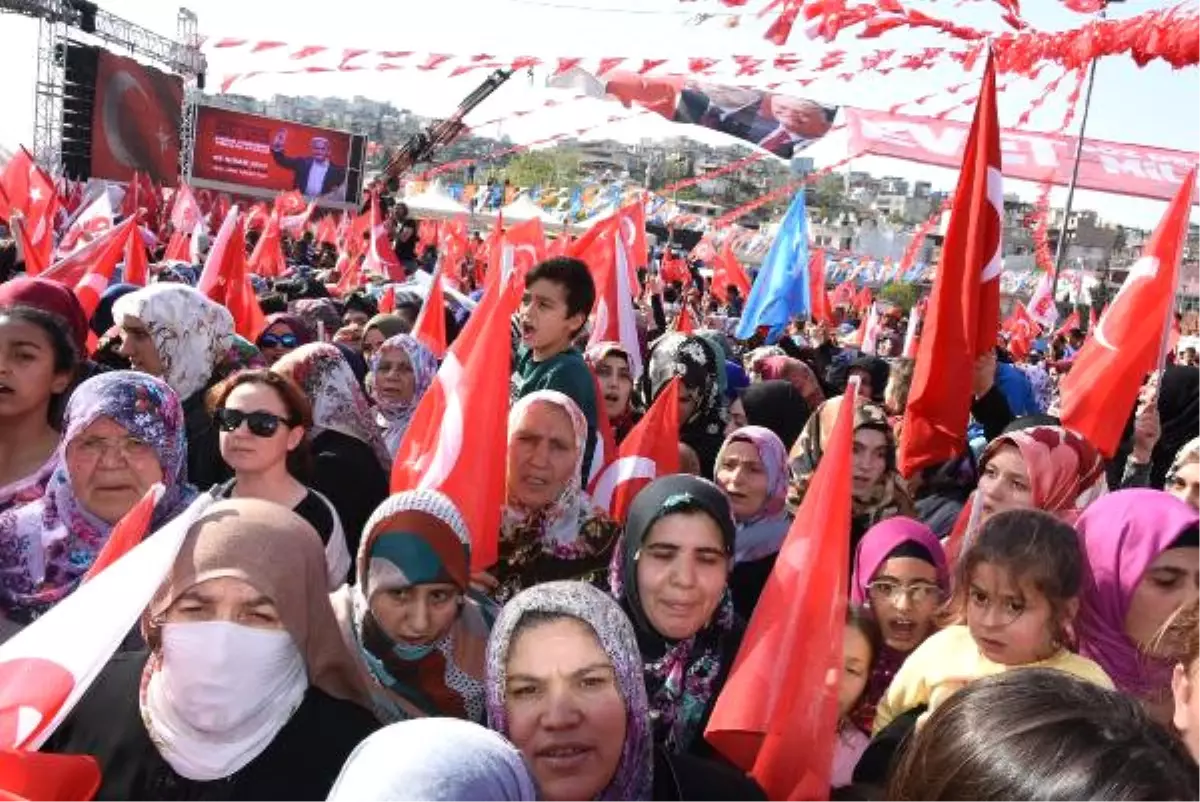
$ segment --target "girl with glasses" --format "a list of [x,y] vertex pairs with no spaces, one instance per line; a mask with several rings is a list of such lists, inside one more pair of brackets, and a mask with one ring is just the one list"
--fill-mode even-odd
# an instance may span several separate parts
[[219,433],[221,457],[234,473],[234,478],[217,489],[217,498],[257,498],[276,503],[295,512],[315,529],[325,547],[330,589],[337,589],[346,579],[352,565],[343,528],[337,511],[327,498],[304,484],[299,477],[307,477],[311,466],[306,434],[312,423],[311,407],[303,394],[291,381],[266,369],[239,372],[213,390],[213,418]]

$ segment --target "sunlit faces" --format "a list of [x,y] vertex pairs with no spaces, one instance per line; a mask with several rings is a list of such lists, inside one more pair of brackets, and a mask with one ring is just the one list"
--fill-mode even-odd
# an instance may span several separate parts
[[876,572],[868,588],[871,609],[880,627],[884,642],[891,648],[903,652],[911,651],[921,644],[933,629],[934,619],[942,597],[937,581],[937,571],[931,563],[914,557],[894,557],[885,561]]
[[390,348],[385,352],[378,353],[378,362],[375,368],[373,385],[375,398],[382,405],[393,405],[410,403],[415,393],[416,385],[415,371],[408,355],[402,348]]
[[1195,508],[1200,510],[1200,461],[1193,461],[1182,464],[1167,480],[1165,490],[1171,494]]
[[646,535],[637,557],[637,581],[642,610],[652,627],[667,639],[680,640],[690,637],[709,623],[726,589],[730,558],[724,547],[721,529],[708,514],[695,512],[665,515],[655,522]]
[[373,617],[383,630],[392,640],[415,645],[426,645],[434,643],[446,634],[457,617],[462,597],[460,590],[452,583],[428,583],[400,588],[389,588],[376,590],[371,593],[369,605]]
[[118,353],[130,361],[132,369],[140,371],[152,376],[161,377],[166,370],[148,327],[138,318],[126,314],[120,323],[121,343]]
[[1016,581],[1005,567],[981,562],[971,573],[967,596],[966,619],[971,635],[984,656],[997,663],[1012,666],[1026,665],[1049,658],[1060,649],[1059,636],[1066,631],[1078,608],[1078,599],[1070,599],[1057,616],[1049,600],[1027,580]]
[[847,624],[844,631],[843,650],[843,664],[838,695],[838,708],[840,716],[846,716],[857,703],[864,693],[869,678],[873,656],[872,646],[866,635],[856,626]]
[[366,331],[362,339],[362,356],[369,361],[385,340],[387,339],[385,335],[377,326]]
[[863,427],[855,431],[853,445],[853,495],[860,499],[870,497],[882,479],[887,469],[889,446],[888,436],[883,432],[875,429]]
[[1200,581],[1200,547],[1180,547],[1165,550],[1147,567],[1132,595],[1125,621],[1125,629],[1127,636],[1142,648],[1154,650],[1159,640],[1157,635],[1175,612],[1196,598]]
[[584,324],[586,313],[568,315],[567,290],[565,285],[546,279],[539,279],[528,285],[520,308],[521,339],[524,344],[532,350],[535,357],[549,356],[566,349],[575,334]]
[[272,599],[244,580],[231,577],[217,577],[197,583],[179,596],[168,609],[165,615],[165,623],[183,623],[221,621],[261,629],[284,629],[281,618]]
[[163,481],[163,471],[153,446],[133,436],[123,427],[107,416],[101,416],[77,434],[66,447],[66,461],[73,493],[84,508],[107,523],[114,524],[132,508],[155,482]]
[[279,418],[280,422],[273,435],[265,437],[253,433],[248,424],[244,422],[232,431],[220,430],[219,439],[222,458],[237,473],[259,473],[287,460],[288,453],[299,446],[305,435],[305,430],[299,426],[290,426],[285,422],[292,417],[283,399],[275,389],[257,382],[248,382],[237,386],[230,392],[223,405],[225,409],[235,410],[245,413],[266,412]]
[[607,416],[612,420],[624,415],[629,410],[629,403],[633,388],[633,380],[628,361],[624,355],[614,353],[599,361],[594,368],[600,387]]
[[734,399],[729,406],[729,420],[725,432],[726,436],[749,424],[745,409],[741,397]]
[[995,514],[1009,510],[1030,508],[1034,506],[1030,477],[1018,448],[1010,443],[999,447],[984,466],[978,484],[979,500],[982,504],[978,521],[982,523]]
[[768,500],[769,484],[766,466],[762,462],[757,449],[751,442],[735,441],[724,447],[716,470],[715,481],[729,499],[735,520],[745,522],[760,512]]
[[535,402],[529,406],[509,438],[508,461],[508,495],[511,502],[527,509],[540,509],[554,502],[564,491],[570,478],[577,469],[578,452],[572,423],[566,411],[551,402]]
[[574,618],[565,617],[529,626],[519,632],[512,642],[507,659],[505,697],[509,739],[522,752],[546,801],[595,799],[611,781],[619,765],[627,730],[627,715],[612,662],[589,626]]
[[12,417],[43,406],[48,403],[52,395],[63,393],[71,382],[70,372],[56,373],[55,368],[55,350],[49,334],[38,324],[0,313],[0,417]]

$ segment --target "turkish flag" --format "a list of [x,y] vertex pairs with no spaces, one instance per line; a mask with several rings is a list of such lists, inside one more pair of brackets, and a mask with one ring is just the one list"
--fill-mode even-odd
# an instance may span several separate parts
[[1114,455],[1146,374],[1161,366],[1174,317],[1173,310],[1180,263],[1187,233],[1190,202],[1196,181],[1196,168],[1192,168],[1183,182],[1139,259],[1131,268],[1118,293],[1099,320],[1092,336],[1086,341],[1074,360],[1070,371],[1061,381],[1061,417],[1063,426],[1085,437],[1108,458]]
[[426,297],[413,328],[413,336],[422,343],[440,360],[444,358],[447,350],[447,335],[445,321],[445,303],[441,272],[441,267],[435,272]]
[[389,285],[385,290],[380,299],[378,306],[378,311],[382,314],[389,314],[395,312],[395,285]]
[[855,294],[852,281],[845,280],[836,287],[833,292],[832,302],[834,306],[848,306],[852,305],[855,299]]
[[93,800],[101,784],[101,774],[98,762],[90,755],[45,753],[14,749],[0,751],[0,800]]
[[60,255],[67,255],[111,229],[114,224],[115,214],[107,191],[103,191],[73,220],[59,242],[57,250]]
[[[848,591],[848,581],[854,404],[841,404],[827,447],[779,553],[773,569],[752,616],[726,682],[716,702],[704,736],[715,749],[756,780],[770,799],[828,799],[831,769],[837,734],[838,681],[843,669],[842,647]],[[846,394],[852,398],[858,389],[855,378]]]
[[20,213],[13,213],[9,219],[9,224],[21,258],[24,264],[26,276],[37,276],[45,271],[48,265],[47,254],[30,242],[25,219]]
[[818,248],[813,250],[809,258],[809,274],[810,296],[812,308],[811,315],[813,322],[832,325],[834,321],[829,297],[825,291],[826,279],[826,253],[824,249]]
[[337,293],[341,298],[354,291],[361,283],[361,265],[358,259],[343,251],[339,256],[335,270],[341,276],[336,286]]
[[254,343],[265,327],[266,321],[250,281],[246,265],[244,228],[241,224],[238,208],[234,205],[229,211],[212,245],[196,288],[212,300],[227,307],[234,318],[236,333]]
[[869,311],[874,302],[873,296],[868,286],[863,286],[855,296],[852,303],[855,310],[861,312]]
[[136,224],[127,234],[124,257],[123,282],[145,287],[149,282],[149,266],[147,250]]
[[199,204],[189,185],[182,180],[174,196],[174,200],[170,217],[170,221],[176,232],[192,232],[202,220],[203,214]]
[[[418,488],[439,489],[456,503],[472,535],[471,562],[473,570],[486,570],[497,561],[500,517],[506,489],[508,394],[510,378],[510,319],[515,308],[509,288],[499,283],[484,296],[446,356],[429,391],[422,397],[397,451],[391,474],[391,493]],[[468,445],[467,424],[471,431]]]
[[327,214],[318,222],[314,239],[319,244],[327,244],[336,247],[338,243],[337,238],[337,225],[332,214]]
[[674,322],[674,330],[679,333],[688,335],[693,334],[696,330],[696,326],[694,318],[690,305],[686,301],[682,303],[679,315]]
[[640,194],[634,201],[618,209],[616,216],[620,219],[621,240],[626,250],[626,266],[628,273],[629,287],[638,288],[637,270],[647,266],[649,261],[649,253],[646,235],[645,200]]
[[680,379],[676,376],[659,395],[641,421],[632,429],[618,448],[615,459],[608,463],[592,482],[589,491],[594,503],[623,524],[633,499],[642,488],[658,477],[679,472],[679,421],[678,416]]
[[925,306],[923,299],[910,310],[903,348],[902,357],[915,360],[919,341],[918,332],[924,312]]
[[301,238],[315,208],[315,201],[309,203],[306,208],[295,214],[287,215],[280,213],[279,224],[281,230],[296,239]]
[[580,247],[573,255],[587,263],[597,290],[592,312],[592,325],[589,346],[609,341],[620,343],[630,356],[630,369],[635,382],[642,373],[641,350],[636,329],[636,314],[633,302],[634,290],[629,281],[628,259],[632,242],[626,238],[628,232],[619,216],[613,216],[597,224],[579,243]]
[[1067,336],[1072,329],[1080,328],[1081,318],[1077,309],[1075,308],[1060,327],[1054,332],[1054,336]]
[[280,220],[278,211],[271,211],[266,221],[265,227],[246,265],[251,272],[264,277],[280,277],[287,271],[286,259],[283,252]]
[[[972,399],[971,383],[964,378],[972,375],[976,358],[995,349],[999,324],[999,286],[1003,197],[999,132],[995,99],[995,74],[990,51],[981,89],[967,143],[942,252],[942,260],[934,281],[902,428],[898,462],[902,475],[911,476],[920,468],[950,460],[967,448],[966,434]],[[964,380],[947,381],[948,376]]]
[[168,245],[163,258],[164,261],[173,261],[190,262],[191,258],[191,254],[190,235],[182,230],[175,230],[171,235]]
[[297,190],[292,190],[287,192],[279,193],[274,200],[274,208],[282,215],[294,215],[302,213],[305,209],[307,204],[302,194]]
[[152,519],[155,508],[165,492],[165,486],[160,482],[155,482],[144,495],[114,526],[110,535],[90,568],[83,578],[83,582],[90,581],[140,543],[149,532]]
[[140,617],[170,569],[190,526],[212,502],[212,495],[202,494],[189,508],[88,581],[36,620],[0,646],[0,748],[36,750],[49,738],[103,668]]
[[745,271],[733,253],[731,243],[727,240],[713,263],[713,274],[711,282],[711,293],[723,303],[728,303],[728,286],[737,286],[743,300],[748,297],[751,287],[751,283]]
[[603,402],[603,393],[598,379],[593,370],[592,378],[597,400],[597,443],[586,484],[590,486],[600,475],[605,467],[617,457],[617,447],[615,435]]
[[545,258],[546,240],[540,219],[534,218],[515,225],[495,235],[489,255],[489,264],[484,284],[485,292],[490,292],[492,287],[498,285],[503,286],[507,297],[504,302],[515,310],[519,304],[525,289],[525,277],[529,270]]
[[660,272],[664,281],[671,283],[677,282],[686,287],[692,282],[691,274],[684,260],[676,257],[666,247],[661,257]]
[[128,237],[139,237],[136,218],[131,217],[78,249],[43,272],[40,277],[54,280],[71,287],[84,310],[89,320],[98,306],[101,296],[111,282],[116,264],[122,260]]
[[11,220],[13,213],[19,213],[24,217],[25,239],[24,249],[27,263],[34,263],[43,266],[50,264],[53,251],[54,223],[58,206],[58,193],[51,179],[33,160],[23,146],[7,163],[0,178],[0,218]]

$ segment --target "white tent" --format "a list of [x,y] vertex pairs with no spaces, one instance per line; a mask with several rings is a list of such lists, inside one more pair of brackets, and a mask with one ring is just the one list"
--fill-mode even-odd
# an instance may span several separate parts
[[503,208],[501,212],[505,220],[522,221],[538,218],[544,224],[561,225],[562,222],[560,218],[543,209],[531,200],[527,194],[522,194],[515,200]]
[[447,219],[459,216],[469,216],[470,212],[467,207],[456,201],[445,192],[439,182],[434,182],[422,192],[404,198],[402,202],[407,206],[412,216],[422,218],[432,218]]

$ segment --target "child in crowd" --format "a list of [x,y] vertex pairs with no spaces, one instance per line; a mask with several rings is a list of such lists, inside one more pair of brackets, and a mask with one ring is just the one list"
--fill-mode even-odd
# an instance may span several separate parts
[[850,605],[847,609],[843,648],[843,663],[838,700],[839,707],[838,738],[835,747],[831,777],[831,787],[838,788],[850,785],[854,768],[869,742],[868,736],[851,721],[850,714],[859,703],[865,691],[875,657],[878,653],[881,638],[878,626],[867,609]]
[[596,439],[597,416],[595,383],[581,353],[571,344],[585,326],[595,300],[595,286],[586,264],[577,259],[563,257],[546,260],[533,267],[526,276],[526,289],[520,311],[521,344],[517,351],[516,371],[519,375],[516,395],[518,399],[538,390],[556,390],[568,396],[579,406],[587,419],[588,435],[582,470],[584,479],[588,476]]
[[1110,689],[1113,682],[1097,664],[1068,650],[1071,626],[1079,607],[1079,595],[1086,570],[1083,553],[1074,528],[1038,510],[1014,510],[998,514],[986,521],[960,560],[951,607],[966,624],[952,625],[930,637],[905,661],[879,705],[873,728],[876,734],[898,716],[925,704],[930,712],[957,690],[976,679],[1020,667],[1036,666],[1061,670]]

